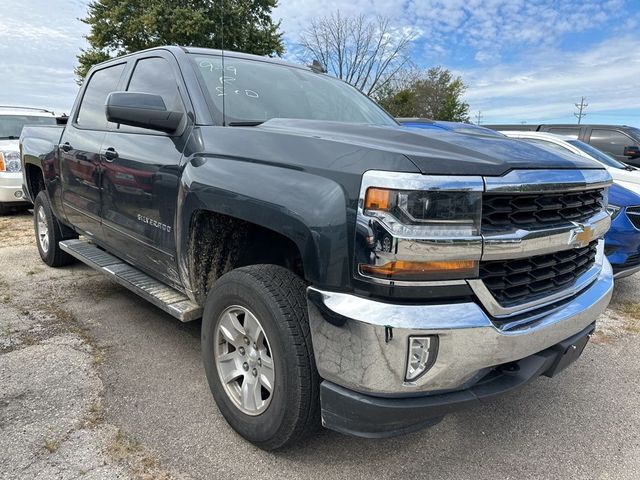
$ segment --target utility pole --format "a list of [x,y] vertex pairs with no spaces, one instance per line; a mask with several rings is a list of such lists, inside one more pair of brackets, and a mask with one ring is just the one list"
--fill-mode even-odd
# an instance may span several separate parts
[[577,117],[578,121],[577,123],[580,124],[583,117],[587,115],[584,111],[588,106],[588,102],[587,104],[585,96],[581,97],[581,101],[578,105],[578,103],[574,104],[577,109],[578,107],[578,111],[573,114]]
[[482,116],[481,112],[479,109],[476,115],[476,124],[479,125],[481,124]]

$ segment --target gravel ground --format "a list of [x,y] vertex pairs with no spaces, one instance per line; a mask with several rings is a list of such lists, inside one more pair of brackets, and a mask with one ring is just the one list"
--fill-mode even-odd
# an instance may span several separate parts
[[0,217],[0,463],[0,479],[65,478],[194,478],[252,478],[349,479],[414,477],[436,479],[519,478],[640,479],[640,415],[635,405],[640,397],[640,304],[636,295],[640,288],[640,274],[617,283],[611,306],[599,321],[598,333],[579,361],[556,379],[541,378],[521,390],[478,408],[453,414],[433,428],[402,437],[383,440],[361,440],[325,431],[303,444],[283,452],[266,453],[248,444],[229,428],[213,403],[200,361],[200,323],[183,324],[81,264],[55,270],[41,264],[34,242],[29,214]]

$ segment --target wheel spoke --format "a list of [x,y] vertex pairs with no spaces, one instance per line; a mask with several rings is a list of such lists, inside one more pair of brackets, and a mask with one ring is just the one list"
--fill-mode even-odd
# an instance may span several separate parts
[[264,357],[261,359],[262,363],[260,375],[260,383],[269,393],[273,393],[274,383],[274,376],[273,364],[270,358],[268,360]]
[[250,375],[248,375],[243,383],[241,393],[243,407],[248,410],[253,411],[257,411],[262,405],[263,401],[261,395],[260,385],[256,378]]
[[245,372],[242,368],[237,356],[234,351],[231,353],[225,354],[218,357],[218,367],[220,372],[221,380],[227,384],[236,380],[245,374]]
[[258,338],[262,333],[262,329],[259,324],[256,318],[251,313],[247,311],[244,317],[244,329],[248,338],[254,343],[257,342]]
[[242,344],[242,340],[245,334],[245,332],[236,315],[231,312],[227,312],[220,321],[219,329],[226,341],[237,347],[237,346]]

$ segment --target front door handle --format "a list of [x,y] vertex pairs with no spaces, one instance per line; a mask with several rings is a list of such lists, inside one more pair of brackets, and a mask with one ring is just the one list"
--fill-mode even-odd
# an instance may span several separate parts
[[104,153],[104,157],[107,162],[112,162],[118,158],[118,154],[116,150],[112,147],[108,147]]
[[68,152],[72,150],[72,147],[69,142],[65,142],[62,146],[61,144],[61,148],[64,152]]

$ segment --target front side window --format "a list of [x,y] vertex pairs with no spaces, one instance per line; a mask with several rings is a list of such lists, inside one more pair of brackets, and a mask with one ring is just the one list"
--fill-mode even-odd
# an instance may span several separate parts
[[137,62],[126,91],[132,92],[147,93],[159,95],[163,98],[167,110],[179,111],[183,109],[174,73],[168,61],[160,57],[143,58]]
[[634,145],[634,141],[626,135],[620,132],[614,130],[598,129],[593,129],[591,133],[590,141],[589,143],[595,147],[606,152],[622,156],[625,147]]
[[0,115],[0,140],[7,139],[16,139],[20,136],[22,129],[25,125],[56,125],[56,120],[54,116],[13,115]]
[[[149,57],[137,61],[128,85],[126,90],[130,92],[145,93],[162,96],[166,109],[170,111],[184,111],[184,107],[179,92],[177,81],[170,63],[165,59],[161,57]],[[124,125],[120,125],[118,129],[129,132],[150,133],[160,135],[160,132],[142,128]]]
[[298,68],[266,62],[229,57],[225,57],[223,70],[221,57],[210,55],[192,55],[192,59],[215,109],[219,118],[224,110],[225,121],[227,125],[237,122],[262,122],[276,118],[319,120],[380,125],[398,125],[395,121],[374,102],[350,85],[326,75]]
[[610,167],[622,169],[627,168],[624,164],[616,160],[612,157],[588,144],[585,143],[579,140],[569,140],[568,142],[581,150],[605,165]]
[[105,106],[107,97],[111,92],[116,91],[121,75],[125,67],[125,63],[95,71],[90,78],[84,94],[82,100],[76,120],[76,124],[83,128],[99,130],[106,129],[107,125]]

